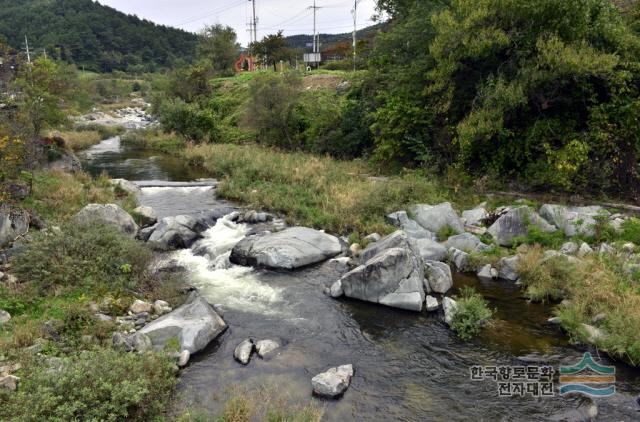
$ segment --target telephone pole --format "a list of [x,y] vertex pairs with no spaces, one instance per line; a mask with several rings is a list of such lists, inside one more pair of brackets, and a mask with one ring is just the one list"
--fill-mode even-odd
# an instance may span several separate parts
[[354,0],[354,7],[352,11],[353,18],[354,22],[353,39],[353,62],[354,72],[356,71],[357,63],[357,7],[361,0]]
[[25,33],[25,44],[27,56],[28,61],[29,65],[31,63],[30,54],[29,46],[28,41],[27,35]]
[[[317,11],[323,7],[316,6],[316,0],[313,5],[308,8],[313,10],[313,46],[314,60],[318,59],[319,47],[319,34],[317,34],[317,22],[316,17]],[[316,62],[316,67],[319,67],[319,62]]]
[[253,16],[252,24],[253,30],[253,42],[256,43],[257,41],[257,26],[256,7],[256,0],[251,0],[252,2]]

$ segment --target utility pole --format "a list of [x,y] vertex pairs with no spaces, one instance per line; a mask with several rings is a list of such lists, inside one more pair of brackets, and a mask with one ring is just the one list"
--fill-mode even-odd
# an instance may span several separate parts
[[257,26],[256,7],[256,0],[252,0],[253,12],[253,18],[252,22],[253,30],[253,42],[256,43],[257,41]]
[[[321,9],[321,7],[316,6],[316,0],[313,5],[308,8],[313,10],[313,46],[314,60],[317,59],[319,51],[319,34],[317,34],[317,23],[316,18],[317,10]],[[319,62],[316,62],[316,67],[319,67]]]
[[27,57],[29,65],[31,63],[30,54],[29,46],[28,41],[27,35],[25,33],[25,42]]
[[354,7],[352,11],[353,19],[354,19],[353,42],[353,68],[354,72],[356,71],[357,61],[357,7],[361,0],[354,0]]

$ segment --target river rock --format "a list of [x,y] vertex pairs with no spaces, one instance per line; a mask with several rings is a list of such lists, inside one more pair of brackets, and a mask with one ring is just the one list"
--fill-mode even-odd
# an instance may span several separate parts
[[193,217],[184,215],[179,216],[163,218],[158,224],[153,232],[150,236],[147,243],[154,249],[164,251],[179,249],[189,248],[196,240],[200,238],[200,235],[207,227]]
[[139,206],[133,211],[138,217],[140,221],[142,227],[147,227],[152,226],[156,224],[158,220],[157,215],[154,209],[150,207],[146,206]]
[[266,339],[268,340],[263,340],[257,341],[255,347],[256,351],[261,358],[265,358],[265,357],[281,347],[280,343],[274,340],[270,340]]
[[426,306],[426,310],[429,312],[434,312],[438,310],[439,308],[439,303],[437,299],[438,298],[432,297],[434,296],[427,295],[425,300]]
[[450,203],[446,202],[435,206],[424,204],[415,205],[411,210],[418,224],[424,228],[434,233],[437,233],[444,229],[448,228],[459,234],[464,232],[464,228],[460,219]]
[[415,248],[420,256],[425,261],[445,261],[448,256],[448,252],[446,247],[439,243],[433,240],[429,239],[415,239],[414,244]]
[[484,243],[476,236],[470,233],[462,233],[462,234],[451,236],[445,243],[446,249],[455,248],[468,253],[478,252],[486,250],[490,248],[490,246]]
[[162,349],[172,339],[177,339],[180,344],[180,350],[187,350],[193,354],[203,349],[213,340],[227,329],[227,325],[208,302],[196,292],[192,292],[184,305],[159,318],[142,328],[139,332],[148,335],[155,349]]
[[8,375],[4,376],[0,376],[0,389],[3,389],[11,391],[16,391],[19,385],[20,379],[19,377],[11,375]]
[[327,267],[340,274],[343,274],[349,271],[351,267],[351,258],[347,257],[336,258],[332,259],[327,262]]
[[342,282],[343,281],[339,280],[332,284],[329,290],[329,295],[333,298],[338,298],[344,296],[344,291],[342,287]]
[[156,315],[161,316],[166,314],[172,311],[172,309],[169,304],[168,302],[161,300],[156,300],[153,304],[153,309],[156,314]]
[[344,275],[340,280],[340,285],[345,296],[397,308],[421,312],[425,297],[423,282],[424,278],[422,261],[411,249],[399,248],[392,248],[384,250],[364,264]]
[[365,243],[366,244],[374,243],[380,240],[381,240],[382,236],[376,232],[365,237],[363,240]]
[[443,294],[450,290],[453,286],[453,280],[451,270],[448,264],[436,261],[427,261],[424,266],[425,268],[425,288],[428,293],[433,292]]
[[444,320],[446,324],[451,325],[454,317],[457,310],[457,302],[449,297],[444,297],[442,301],[442,305],[444,313]]
[[581,324],[582,327],[587,335],[587,342],[591,344],[596,344],[600,340],[604,339],[606,336],[604,332],[600,329],[591,325],[585,324]]
[[462,213],[462,220],[466,226],[483,226],[484,222],[488,215],[487,211],[483,206],[470,210],[464,211]]
[[141,193],[141,189],[134,183],[130,181],[123,179],[112,179],[108,182],[113,186],[116,187],[127,193],[135,196]]
[[11,320],[11,316],[9,312],[0,309],[0,327],[5,324]]
[[145,334],[138,332],[134,334],[128,335],[118,332],[117,332],[112,335],[112,343],[115,348],[123,350],[126,352],[135,352],[144,353],[152,349],[153,347],[151,339]]
[[602,243],[599,248],[598,252],[600,253],[598,254],[608,255],[612,256],[616,254],[616,251],[614,247],[606,243]]
[[357,258],[359,257],[362,252],[362,248],[360,244],[358,243],[354,243],[350,245],[349,249],[349,253],[352,257]]
[[579,245],[575,242],[569,241],[571,242],[565,242],[561,247],[559,251],[561,253],[567,255],[576,255],[579,249]]
[[188,350],[184,350],[179,354],[177,363],[178,367],[182,368],[186,366],[190,360],[191,354]]
[[578,258],[583,258],[593,253],[594,252],[592,248],[585,242],[582,242],[577,253]]
[[146,313],[150,313],[153,309],[153,306],[149,303],[145,301],[139,300],[135,300],[133,304],[129,306],[129,310],[134,314]]
[[293,227],[277,233],[270,233],[248,237],[239,242],[233,249],[230,258],[231,262],[237,264],[245,266],[262,267],[273,269],[286,269],[290,270],[303,267],[323,261],[336,256],[342,252],[342,247],[338,238],[313,229],[301,227]]
[[564,232],[566,236],[571,237],[578,235],[591,236],[595,235],[596,218],[599,216],[608,217],[611,213],[599,206],[571,207],[561,205],[549,204],[545,204],[540,209],[539,214],[546,220]]
[[57,170],[72,173],[76,173],[82,171],[82,165],[79,159],[73,152],[69,151],[64,151],[62,156],[58,159],[54,161],[44,164],[43,168],[49,170]]
[[514,256],[502,258],[499,262],[498,267],[499,272],[498,278],[509,281],[516,281],[520,278],[517,269],[519,260],[519,256]]
[[114,227],[122,233],[134,238],[138,231],[138,227],[131,215],[115,204],[89,204],[74,216],[74,220],[76,223],[89,226],[98,223],[105,224]]
[[234,350],[234,358],[240,363],[244,365],[248,364],[255,346],[252,340],[246,339],[237,346]]
[[450,248],[448,252],[449,257],[450,261],[454,264],[455,270],[462,273],[470,271],[471,255],[461,250],[454,248]]
[[332,368],[312,378],[312,386],[315,394],[323,397],[334,398],[343,394],[349,386],[354,373],[353,366],[351,365],[344,365],[336,368]]
[[387,215],[386,220],[394,226],[399,228],[405,232],[408,237],[415,239],[430,239],[435,240],[436,238],[435,234],[427,230],[421,226],[414,220],[408,217],[406,211],[400,211]]
[[401,248],[410,250],[415,253],[415,244],[404,231],[399,230],[389,235],[377,242],[368,246],[361,254],[361,262],[364,263],[386,250],[393,248]]
[[553,232],[558,230],[550,224],[533,210],[527,206],[519,206],[507,210],[507,212],[497,219],[493,225],[488,230],[488,234],[489,232],[499,245],[509,247],[513,245],[513,240],[518,237],[524,237],[528,235],[530,225],[534,225],[545,232]]
[[0,248],[10,245],[15,239],[26,234],[28,232],[30,221],[30,216],[27,211],[19,208],[14,208],[7,205],[0,205]]
[[484,266],[477,272],[477,276],[481,281],[485,281],[485,282],[494,280],[495,271],[490,264],[488,264]]

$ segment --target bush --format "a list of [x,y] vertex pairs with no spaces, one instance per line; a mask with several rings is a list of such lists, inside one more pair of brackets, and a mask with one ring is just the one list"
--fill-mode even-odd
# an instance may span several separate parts
[[485,324],[492,318],[494,311],[489,308],[486,300],[471,287],[464,287],[462,290],[462,296],[457,302],[457,308],[452,321],[452,328],[462,340],[468,340],[477,335]]
[[218,127],[218,121],[217,117],[213,111],[206,109],[202,109],[197,103],[189,104],[179,99],[161,101],[157,111],[158,117],[163,129],[167,132],[174,132],[180,135],[186,140],[197,142],[214,142],[220,139],[220,131]]
[[560,300],[566,297],[575,281],[575,265],[568,261],[566,257],[561,256],[548,258],[544,258],[543,250],[539,246],[534,248],[526,254],[520,256],[518,263],[518,273],[520,276],[520,280],[526,288],[526,294],[528,298],[534,301],[550,301]]
[[[35,240],[27,245],[24,251],[12,259],[13,271],[20,280],[29,283],[42,292],[63,288],[71,289],[80,288],[91,288],[94,292],[144,288],[144,284],[148,282],[146,269],[152,257],[151,252],[135,240],[123,235],[111,227],[98,225],[84,226],[69,224],[62,227],[62,232],[38,235]],[[122,265],[131,264],[131,271],[122,271]]]
[[48,368],[45,362],[30,362],[26,368],[26,373],[21,375],[22,380],[19,391],[12,393],[1,393],[0,398],[3,404],[0,408],[0,415],[4,420],[23,421],[69,421],[73,420],[92,421],[146,421],[151,420],[162,412],[176,382],[174,374],[173,364],[168,358],[153,354],[125,354],[109,349],[99,349],[91,352],[84,352],[65,361],[60,370]]

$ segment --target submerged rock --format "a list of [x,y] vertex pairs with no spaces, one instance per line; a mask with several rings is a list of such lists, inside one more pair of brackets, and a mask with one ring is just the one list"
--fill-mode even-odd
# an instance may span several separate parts
[[150,323],[138,332],[148,335],[155,349],[163,349],[173,338],[180,343],[180,350],[187,350],[193,354],[203,349],[213,340],[227,329],[227,325],[208,302],[196,292],[192,292],[186,302],[182,306]]
[[315,394],[323,397],[334,398],[343,394],[349,386],[354,373],[353,366],[349,364],[330,369],[325,372],[319,374],[312,378],[312,386]]
[[293,227],[277,233],[268,233],[249,237],[242,240],[233,248],[230,258],[232,263],[246,266],[263,267],[274,269],[295,269],[324,261],[337,255],[342,252],[342,246],[338,238],[313,229],[301,227]]
[[425,300],[423,266],[421,260],[411,249],[392,248],[383,251],[363,264],[343,276],[340,280],[340,286],[345,296],[353,298],[408,310],[421,311]]
[[252,340],[246,339],[237,346],[234,351],[234,358],[240,363],[244,365],[248,364],[255,346]]
[[521,206],[510,209],[496,220],[494,224],[488,229],[488,233],[492,235],[496,242],[502,246],[512,246],[515,238],[528,236],[529,232],[529,227],[533,225],[537,227],[544,232],[553,232],[558,230],[550,224],[533,210],[527,206]]
[[425,274],[426,278],[425,283],[426,291],[429,293],[433,292],[443,294],[450,290],[453,286],[453,280],[451,270],[448,264],[436,261],[427,261],[425,264]]
[[148,240],[148,244],[154,249],[164,251],[188,248],[200,237],[200,233],[208,228],[195,218],[188,216],[182,215],[180,216],[163,218],[158,224]]
[[263,340],[257,341],[255,345],[256,351],[261,358],[265,358],[265,357],[281,347],[280,343],[274,340],[270,340]]
[[122,233],[134,238],[137,233],[138,227],[131,215],[115,204],[89,204],[74,216],[74,221],[79,224],[84,225],[105,224],[114,227]]
[[464,232],[464,228],[460,219],[450,203],[446,202],[435,206],[423,204],[416,205],[411,210],[418,224],[424,228],[434,233],[437,233],[444,229],[448,228],[458,234],[463,233]]

